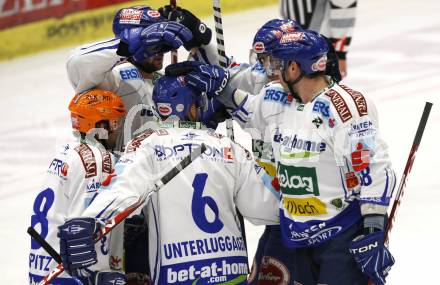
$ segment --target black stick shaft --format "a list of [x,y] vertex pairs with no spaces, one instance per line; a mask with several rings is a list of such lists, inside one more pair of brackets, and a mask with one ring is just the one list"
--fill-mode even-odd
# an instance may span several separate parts
[[55,250],[34,228],[30,227],[28,227],[27,232],[32,238],[40,244],[43,248],[57,263],[61,263],[62,261],[61,257]]

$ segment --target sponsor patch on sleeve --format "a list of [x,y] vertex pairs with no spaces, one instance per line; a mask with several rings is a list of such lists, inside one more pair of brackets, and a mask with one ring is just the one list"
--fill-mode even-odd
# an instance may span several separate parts
[[84,167],[86,173],[85,174],[85,178],[88,178],[93,177],[97,175],[97,169],[96,160],[92,150],[90,148],[87,144],[81,144],[76,147],[75,146],[75,150],[79,155]]
[[336,91],[332,89],[329,89],[325,94],[332,99],[331,100],[331,101],[335,108],[340,118],[344,123],[351,119],[353,117],[351,113],[347,104],[342,96]]

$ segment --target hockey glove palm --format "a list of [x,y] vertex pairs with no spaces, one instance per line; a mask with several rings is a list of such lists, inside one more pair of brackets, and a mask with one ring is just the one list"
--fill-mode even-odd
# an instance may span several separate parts
[[385,279],[391,267],[395,262],[393,257],[387,248],[384,244],[384,231],[379,231],[366,235],[362,235],[355,238],[351,243],[349,247],[349,250],[354,257],[360,269],[366,276],[372,280],[375,285],[381,285],[385,284]]
[[159,22],[151,25],[145,28],[135,28],[124,30],[121,34],[121,41],[124,42],[128,45],[128,50],[136,62],[141,62],[148,58],[158,54],[167,52],[178,48],[188,41],[192,39],[192,34],[186,27],[178,23],[172,22]]
[[165,6],[160,8],[159,11],[163,17],[171,21],[174,21],[180,23],[189,29],[193,35],[193,39],[183,44],[188,51],[192,48],[196,47],[200,47],[202,45],[207,45],[211,40],[212,35],[212,31],[193,14],[189,11],[180,7],[174,7],[170,5]]
[[205,64],[201,62],[193,61],[187,61],[167,66],[164,73],[169,76],[186,76],[187,84],[197,92],[204,93],[211,99],[219,96],[224,91],[226,91],[229,79],[229,71],[219,66],[215,65]]
[[66,271],[73,277],[80,276],[80,269],[85,268],[94,264],[97,262],[97,255],[95,249],[93,237],[94,234],[97,230],[97,224],[95,218],[87,218],[76,218],[68,220],[62,225],[58,227],[59,231],[58,236],[60,239],[60,254],[62,259],[62,263]]

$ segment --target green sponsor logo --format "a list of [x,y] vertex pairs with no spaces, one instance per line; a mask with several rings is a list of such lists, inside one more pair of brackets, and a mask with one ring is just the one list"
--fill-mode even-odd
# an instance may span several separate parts
[[296,195],[304,195],[311,194],[319,197],[319,190],[316,172],[315,168],[301,167],[290,166],[279,163],[277,173],[281,192],[285,194]]

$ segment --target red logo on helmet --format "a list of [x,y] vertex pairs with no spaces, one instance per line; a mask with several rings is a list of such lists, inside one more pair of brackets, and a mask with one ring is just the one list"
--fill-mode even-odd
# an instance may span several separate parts
[[294,42],[302,40],[305,37],[303,32],[292,32],[294,33],[289,33],[282,36],[280,40],[281,45],[282,44]]
[[326,69],[327,57],[326,55],[322,55],[312,66],[311,69],[316,72],[319,71],[324,71]]
[[149,10],[147,13],[148,16],[155,18],[160,17],[161,15],[158,11],[154,10]]
[[158,110],[160,115],[165,116],[169,116],[172,112],[171,104],[169,103],[158,103],[157,106]]
[[265,47],[263,42],[257,42],[253,45],[253,49],[255,53],[263,53],[265,51]]

